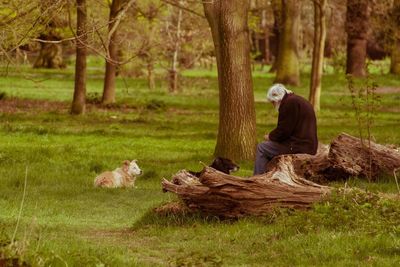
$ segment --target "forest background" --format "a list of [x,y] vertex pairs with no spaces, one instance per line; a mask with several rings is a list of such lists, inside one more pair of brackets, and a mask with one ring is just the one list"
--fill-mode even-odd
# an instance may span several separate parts
[[[178,214],[166,216],[157,214],[153,209],[176,198],[161,192],[160,180],[182,169],[201,170],[200,161],[207,163],[216,155],[234,159],[242,166],[238,176],[251,176],[255,143],[275,127],[277,114],[265,99],[266,89],[275,82],[283,83],[296,93],[309,99],[317,111],[319,140],[326,145],[342,131],[398,148],[400,133],[400,4],[398,0],[240,1],[205,1],[171,0],[157,1],[43,0],[0,2],[0,72],[1,143],[0,148],[0,262],[19,262],[37,266],[60,265],[115,266],[172,265],[176,266],[220,265],[311,265],[321,263],[328,265],[393,265],[400,262],[399,200],[381,199],[380,194],[395,195],[398,191],[394,177],[382,177],[373,183],[356,177],[346,181],[331,182],[334,187],[359,187],[361,191],[335,197],[306,211],[279,210],[261,218],[245,218],[234,222],[196,215]],[[98,173],[118,167],[125,159],[137,159],[144,172],[134,189],[101,190],[93,188],[93,179]]]

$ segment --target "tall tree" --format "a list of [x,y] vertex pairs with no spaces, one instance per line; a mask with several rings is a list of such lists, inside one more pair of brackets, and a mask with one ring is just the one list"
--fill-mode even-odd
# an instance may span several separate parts
[[346,73],[352,75],[356,77],[361,77],[366,75],[365,65],[367,53],[367,43],[369,23],[369,0],[347,0],[346,26],[347,40],[347,52]]
[[256,142],[256,128],[254,100],[252,84],[250,54],[249,33],[247,22],[248,18],[249,4],[249,0],[215,0],[203,2],[205,14],[211,29],[217,62],[219,89],[219,127],[215,155],[229,158],[236,160],[253,159],[254,157]]
[[162,3],[158,3],[158,1],[143,1],[136,4],[136,8],[138,12],[138,18],[135,23],[142,34],[141,39],[140,50],[138,55],[146,69],[146,73],[148,85],[149,90],[154,89],[156,85],[155,80],[155,76],[154,69],[156,61],[160,55],[160,49],[154,45],[156,42],[160,43],[159,37],[160,27],[159,25],[161,24],[159,20],[164,6]]
[[400,0],[394,0],[394,6],[393,6],[391,19],[394,24],[392,28],[393,28],[393,39],[394,37],[391,57],[391,62],[390,73],[400,75]]
[[[172,92],[176,92],[178,88],[178,59],[180,50],[181,36],[182,14],[182,10],[183,9],[179,8],[176,10],[175,23],[176,23],[175,28],[174,40],[175,40],[173,47],[172,54],[171,62],[170,63],[170,67],[168,71],[169,75],[169,91]],[[183,1],[179,0],[179,5],[183,5]]]
[[75,74],[75,85],[72,105],[71,110],[71,114],[81,114],[85,112],[86,90],[86,68],[87,46],[86,48],[87,40],[87,15],[86,0],[76,0],[77,10],[77,21],[76,44],[76,51]]
[[269,72],[276,72],[277,68],[279,51],[279,44],[281,32],[283,27],[282,16],[282,0],[272,0],[273,17],[274,17],[273,27],[272,31],[270,48],[273,55],[274,56],[272,64],[270,69]]
[[116,17],[121,8],[122,0],[112,0],[110,5],[109,22],[108,29],[109,27],[108,46],[108,53],[106,61],[104,81],[104,85],[102,99],[102,104],[109,104],[115,102],[115,84],[118,60],[118,33]]
[[280,34],[279,47],[277,62],[277,72],[275,80],[276,83],[281,83],[291,85],[300,85],[300,76],[298,56],[298,47],[299,31],[300,19],[301,1],[293,0],[282,0],[282,23],[283,23]]
[[327,0],[314,0],[314,38],[313,42],[314,44],[312,62],[312,66],[310,88],[309,100],[317,112],[320,108],[320,104],[321,84],[323,69],[324,52],[326,35],[326,22],[325,16],[327,4]]

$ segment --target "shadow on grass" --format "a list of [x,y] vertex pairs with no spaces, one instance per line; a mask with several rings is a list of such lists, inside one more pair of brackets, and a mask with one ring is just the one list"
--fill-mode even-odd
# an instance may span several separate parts
[[207,215],[197,211],[192,211],[187,208],[184,204],[178,201],[169,202],[162,205],[154,208],[145,213],[139,220],[135,222],[131,229],[134,230],[141,229],[145,227],[154,226],[161,227],[170,227],[177,226],[181,227],[198,225],[203,224],[215,224],[224,223],[229,224],[237,221],[237,219],[232,219],[224,218],[217,216],[207,214]]

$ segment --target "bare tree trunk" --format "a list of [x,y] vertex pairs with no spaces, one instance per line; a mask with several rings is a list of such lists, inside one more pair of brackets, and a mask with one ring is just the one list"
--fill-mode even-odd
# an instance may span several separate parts
[[276,72],[277,68],[279,51],[280,49],[280,36],[283,28],[282,13],[282,0],[274,0],[272,1],[273,9],[274,21],[272,33],[272,39],[273,41],[270,46],[272,55],[273,55],[273,61],[270,68],[269,72]]
[[264,56],[263,55],[262,66],[263,66],[266,64],[270,64],[271,62],[270,46],[269,39],[270,31],[269,26],[267,22],[267,11],[264,9],[263,8],[261,15],[261,26],[263,30],[263,34],[264,48],[262,53]]
[[392,20],[394,24],[393,26],[394,36],[394,42],[391,55],[391,62],[390,73],[400,75],[400,0],[394,0],[394,4],[392,13],[393,15]]
[[300,75],[298,57],[298,46],[300,18],[301,1],[291,0],[282,0],[282,10],[283,26],[282,31],[280,34],[278,59],[277,60],[277,72],[275,80],[276,83],[281,83],[291,85],[300,85]]
[[366,75],[365,66],[366,59],[367,53],[367,39],[369,24],[369,5],[367,0],[347,0],[346,26],[347,38],[347,54],[346,73],[358,77],[362,77]]
[[[176,92],[178,89],[179,84],[178,77],[179,72],[178,71],[178,59],[180,47],[181,32],[182,14],[182,9],[179,8],[178,11],[176,29],[176,34],[174,48],[171,64],[171,67],[169,71],[169,90],[172,94],[172,92]],[[182,1],[180,1],[179,4],[182,5]]]
[[[154,66],[154,53],[151,52],[151,48],[150,47],[149,51],[146,56],[147,77],[148,87],[151,90],[155,89],[156,85],[155,83]],[[154,18],[150,18],[149,23],[150,23],[149,34],[149,40],[153,40],[154,39],[155,29],[153,23],[154,25]]]
[[211,2],[204,2],[204,8],[207,19],[211,28],[217,61],[219,89],[219,127],[215,155],[237,160],[254,159],[256,143],[256,131],[254,99],[252,84],[250,57],[249,32],[247,24],[249,5],[248,1],[232,0],[234,1],[218,0]]
[[110,7],[109,22],[109,33],[112,33],[109,37],[109,43],[108,47],[109,55],[108,55],[111,60],[106,60],[106,68],[105,72],[103,93],[102,100],[102,104],[109,104],[115,102],[115,84],[117,67],[118,55],[118,50],[117,46],[118,38],[117,30],[111,32],[116,22],[115,20],[118,13],[121,7],[121,0],[113,0]]
[[151,90],[155,89],[156,85],[155,85],[154,68],[154,63],[152,59],[150,57],[147,61],[147,76],[148,88]]
[[86,46],[87,40],[87,17],[86,0],[77,0],[77,30],[76,51],[75,76],[75,84],[73,100],[71,110],[71,114],[82,114],[85,112],[86,90],[86,64],[87,50]]
[[327,3],[327,0],[314,0],[314,46],[313,51],[312,66],[310,88],[309,100],[313,106],[315,111],[319,111],[320,109],[321,79],[322,81],[323,67],[324,53],[326,33],[326,26],[325,15]]
[[391,61],[390,73],[400,75],[400,39],[396,41],[396,45],[395,43],[393,50],[392,48]]

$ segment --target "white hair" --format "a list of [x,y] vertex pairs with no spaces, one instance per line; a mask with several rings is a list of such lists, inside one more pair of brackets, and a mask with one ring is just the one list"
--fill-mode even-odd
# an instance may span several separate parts
[[286,89],[284,85],[277,83],[279,84],[274,84],[274,85],[270,87],[267,93],[267,97],[268,101],[277,103],[281,101],[285,95],[285,94],[289,94],[293,93],[293,92],[287,89]]

